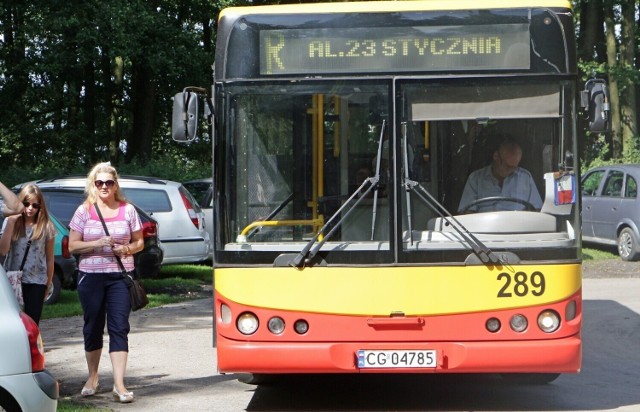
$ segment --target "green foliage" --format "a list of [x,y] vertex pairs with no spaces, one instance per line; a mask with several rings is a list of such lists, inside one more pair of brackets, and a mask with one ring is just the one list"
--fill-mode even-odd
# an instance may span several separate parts
[[70,397],[64,397],[59,399],[57,408],[57,412],[109,412],[113,410],[109,408],[98,407],[88,404],[85,402],[80,403],[75,401]]
[[[109,160],[127,173],[156,176],[178,180],[209,175],[211,167],[211,139],[205,134],[194,144],[181,145],[169,139],[172,96],[187,86],[209,87],[215,50],[215,23],[220,10],[227,7],[281,3],[277,0],[161,0],[150,2],[143,0],[71,0],[67,1],[33,0],[28,2],[0,2],[0,23],[3,29],[0,45],[0,162],[3,166],[0,179],[8,184],[65,174],[84,174],[96,162]],[[594,73],[601,77],[618,79],[620,91],[640,83],[640,71],[630,66],[609,67],[595,58],[578,62],[579,72],[583,81]],[[584,140],[582,157],[588,165],[611,161],[609,150],[604,150],[599,135],[580,136]],[[578,43],[581,50],[581,24],[591,9],[586,1],[573,1]],[[640,157],[637,147],[624,147],[624,158],[615,161],[636,162]],[[593,51],[586,51],[581,55],[594,56]],[[623,24],[622,16],[618,13],[616,20]]]
[[211,162],[200,161],[184,156],[169,153],[155,159],[151,162],[144,164],[136,160],[128,164],[117,166],[117,169],[120,174],[157,177],[181,182],[201,178],[212,176]]
[[603,248],[605,247],[597,249],[593,248],[582,248],[582,257],[584,261],[591,260],[597,260],[614,259],[619,257],[612,248]]
[[[210,141],[190,146],[182,146],[168,140],[172,96],[188,85],[208,86],[211,82],[211,67],[214,57],[212,28],[219,9],[208,1],[163,0],[152,2],[136,0],[102,2],[94,0],[58,2],[35,0],[31,2],[0,3],[3,36],[0,40],[0,110],[3,114],[0,126],[0,161],[3,165],[2,181],[11,183],[69,173],[84,173],[98,161],[110,160],[120,166],[131,162],[131,168],[159,161],[157,169],[189,159],[188,169],[199,169],[201,162],[210,171]],[[117,77],[115,61],[122,61],[122,75]],[[172,166],[169,177],[185,176]]]
[[622,158],[615,159],[611,158],[610,147],[605,135],[593,135],[587,137],[593,139],[591,144],[586,147],[583,153],[584,161],[582,164],[582,171],[583,173],[588,170],[596,167],[615,164],[640,164],[640,149],[636,146],[626,146],[624,149]]
[[[163,266],[158,279],[142,279],[142,283],[147,292],[149,300],[148,308],[156,307],[167,304],[203,297],[202,288],[212,284],[212,267],[207,265],[180,265],[176,264]],[[42,315],[42,319],[76,316],[82,315],[82,311],[76,290],[62,290],[58,303],[51,305],[45,305]]]
[[[129,163],[112,163],[121,175],[131,175],[157,177],[182,182],[211,176],[211,162],[176,153],[167,152],[151,161],[144,164],[136,159]],[[21,166],[3,169],[0,173],[0,181],[9,187],[24,182],[72,174],[77,175],[87,175],[92,165],[83,166],[78,164],[67,167],[63,167],[43,164],[34,168]]]

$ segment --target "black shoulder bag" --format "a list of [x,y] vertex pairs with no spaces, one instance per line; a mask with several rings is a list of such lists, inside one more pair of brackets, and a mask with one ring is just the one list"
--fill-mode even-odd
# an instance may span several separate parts
[[[149,302],[145,291],[142,285],[138,280],[133,278],[130,273],[127,272],[119,256],[114,253],[114,254],[119,266],[123,273],[123,277],[128,287],[130,296],[131,308],[132,311],[136,311],[145,307]],[[99,217],[104,229],[106,236],[110,236],[107,227],[97,203],[94,203],[94,205],[96,212]]]

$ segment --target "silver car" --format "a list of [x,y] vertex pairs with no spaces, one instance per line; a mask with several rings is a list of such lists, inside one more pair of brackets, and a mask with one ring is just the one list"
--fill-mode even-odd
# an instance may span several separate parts
[[[187,263],[196,263],[208,261],[213,256],[210,238],[205,228],[205,221],[204,214],[198,203],[189,192],[181,183],[152,177],[133,176],[119,175],[119,184],[126,198],[134,203],[154,218],[158,224],[161,244],[164,252],[162,264]],[[65,176],[60,178],[45,179],[31,183],[37,184],[41,189],[54,188],[85,188],[86,176]],[[21,187],[24,183],[13,189]]]
[[0,265],[0,411],[56,411],[59,394],[59,384],[45,368],[45,360],[43,344],[38,327],[33,320],[20,309],[4,269]]
[[614,165],[598,167],[588,171],[584,176],[581,183],[582,201],[582,228],[584,241],[606,245],[617,246],[619,256],[624,260],[633,261],[640,259],[640,200],[638,196],[638,182],[640,182],[640,165],[634,164],[627,165]]

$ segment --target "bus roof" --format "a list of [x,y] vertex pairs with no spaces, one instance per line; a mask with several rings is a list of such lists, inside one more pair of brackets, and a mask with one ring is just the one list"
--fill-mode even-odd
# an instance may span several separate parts
[[417,11],[503,9],[522,8],[561,8],[572,9],[571,2],[567,0],[512,0],[507,3],[502,0],[487,0],[483,1],[475,0],[409,0],[407,1],[365,1],[347,2],[288,4],[259,6],[235,7],[224,9],[220,13],[219,18],[229,14],[242,15],[267,14],[298,14],[311,13],[315,14],[355,12],[359,13],[376,12]]

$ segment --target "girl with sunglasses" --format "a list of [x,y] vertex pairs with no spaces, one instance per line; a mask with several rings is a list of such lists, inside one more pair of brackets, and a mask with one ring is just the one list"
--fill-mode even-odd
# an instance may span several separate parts
[[47,291],[51,285],[54,273],[54,242],[56,234],[56,230],[49,218],[42,192],[35,184],[27,184],[20,192],[17,197],[24,207],[21,214],[8,217],[5,221],[5,227],[0,242],[0,255],[6,255],[5,270],[20,270],[22,265],[22,288],[24,304],[24,312],[28,315],[38,324],[40,319]]
[[99,163],[89,173],[85,188],[86,200],[77,209],[70,223],[69,248],[72,253],[80,254],[77,290],[83,311],[84,325],[83,329],[85,354],[89,376],[81,392],[81,396],[93,396],[98,390],[98,370],[103,347],[103,334],[106,321],[109,338],[109,351],[113,372],[113,399],[123,403],[133,402],[135,396],[124,387],[124,378],[128,356],[128,334],[130,330],[129,317],[131,308],[128,289],[117,256],[128,273],[134,270],[134,254],[142,250],[144,246],[141,221],[133,205],[127,202],[119,188],[117,170],[108,163]]

